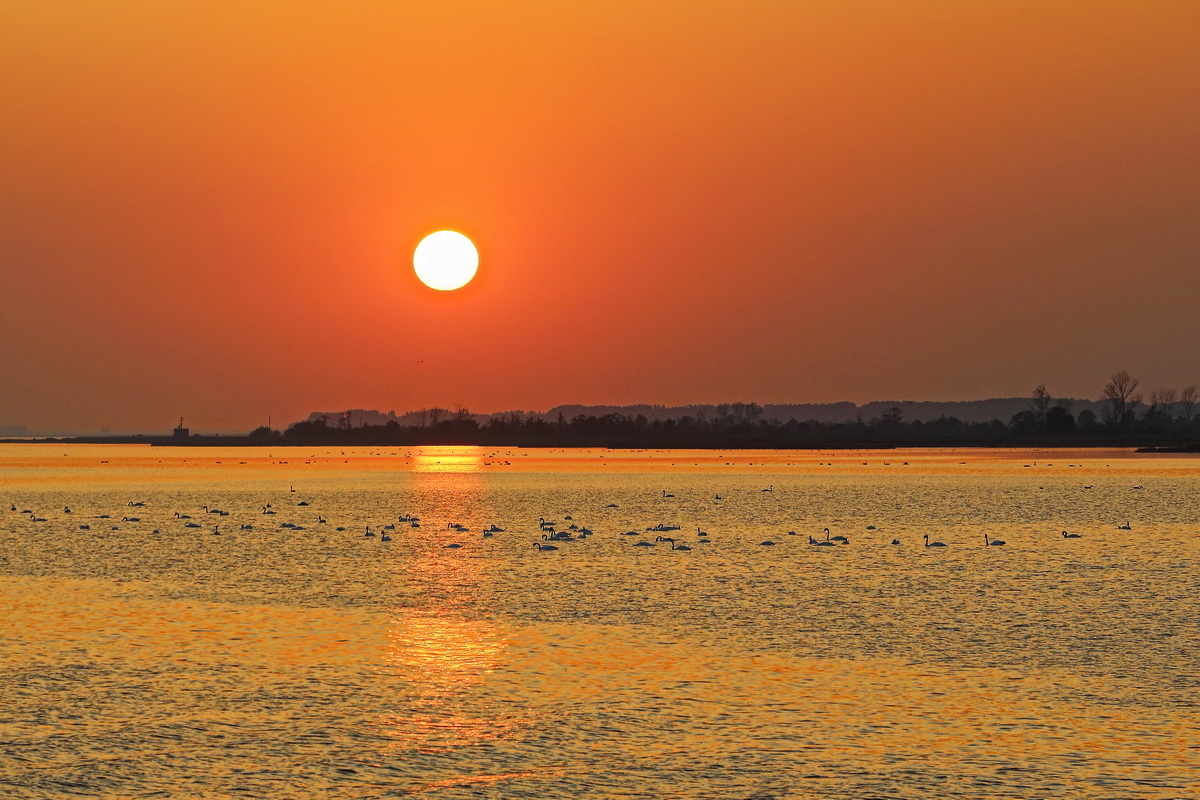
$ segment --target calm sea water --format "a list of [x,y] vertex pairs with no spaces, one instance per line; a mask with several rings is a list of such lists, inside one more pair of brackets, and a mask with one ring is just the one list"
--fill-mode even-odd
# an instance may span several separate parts
[[[849,797],[1200,797],[1200,460],[1066,451],[738,452],[232,449],[15,445],[0,453],[0,797],[836,798]],[[541,520],[591,529],[593,535],[540,552]],[[668,535],[692,550],[635,546]],[[849,544],[811,546],[828,528]],[[984,548],[984,534],[1007,544]]]

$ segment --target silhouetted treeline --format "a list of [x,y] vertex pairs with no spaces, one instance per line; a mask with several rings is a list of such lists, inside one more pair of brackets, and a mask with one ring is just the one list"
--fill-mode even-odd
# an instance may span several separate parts
[[859,418],[839,423],[791,420],[784,422],[763,418],[761,407],[754,403],[722,404],[714,417],[685,415],[677,419],[649,419],[644,415],[580,414],[568,419],[560,414],[554,419],[516,412],[493,416],[482,423],[463,407],[454,412],[437,408],[421,415],[425,424],[403,426],[394,419],[385,424],[352,426],[349,411],[295,423],[281,434],[263,427],[250,434],[254,440],[304,444],[393,445],[465,444],[489,446],[556,446],[634,448],[833,448],[939,446],[1125,446],[1179,445],[1195,439],[1200,426],[1195,416],[1195,389],[1177,393],[1170,405],[1163,399],[1142,407],[1123,386],[1101,416],[1088,408],[1074,415],[1068,401],[1055,403],[1043,385],[1037,388],[1028,408],[1007,421],[967,422],[948,415],[929,421],[905,421],[898,405],[869,420]]

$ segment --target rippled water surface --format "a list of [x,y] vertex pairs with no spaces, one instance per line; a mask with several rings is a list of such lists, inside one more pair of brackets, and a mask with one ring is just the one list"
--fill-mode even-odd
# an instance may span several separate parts
[[[1200,797],[1200,461],[1108,451],[681,452],[677,451],[296,450],[0,445],[0,797],[617,797],[678,798],[938,797]],[[593,533],[541,552],[540,520]],[[849,544],[813,546],[827,528]]]

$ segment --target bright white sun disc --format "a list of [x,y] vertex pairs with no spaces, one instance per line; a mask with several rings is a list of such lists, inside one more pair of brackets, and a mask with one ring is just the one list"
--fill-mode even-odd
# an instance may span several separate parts
[[443,230],[428,235],[418,244],[413,257],[414,269],[419,279],[430,288],[443,291],[455,290],[465,285],[475,276],[479,261],[478,252],[469,238],[455,231]]

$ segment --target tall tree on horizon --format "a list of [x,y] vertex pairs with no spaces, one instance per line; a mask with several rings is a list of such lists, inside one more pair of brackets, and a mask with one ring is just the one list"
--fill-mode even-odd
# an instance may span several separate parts
[[1114,426],[1125,427],[1132,423],[1133,414],[1142,400],[1142,396],[1133,394],[1140,382],[1124,370],[1114,373],[1102,391],[1102,398],[1106,403],[1107,422]]
[[1046,424],[1047,411],[1053,399],[1047,389],[1045,384],[1039,384],[1033,391],[1033,396],[1032,403],[1039,430],[1045,430]]
[[1179,399],[1182,419],[1185,427],[1189,428],[1192,424],[1193,416],[1198,394],[1197,386],[1191,384],[1181,390]]

